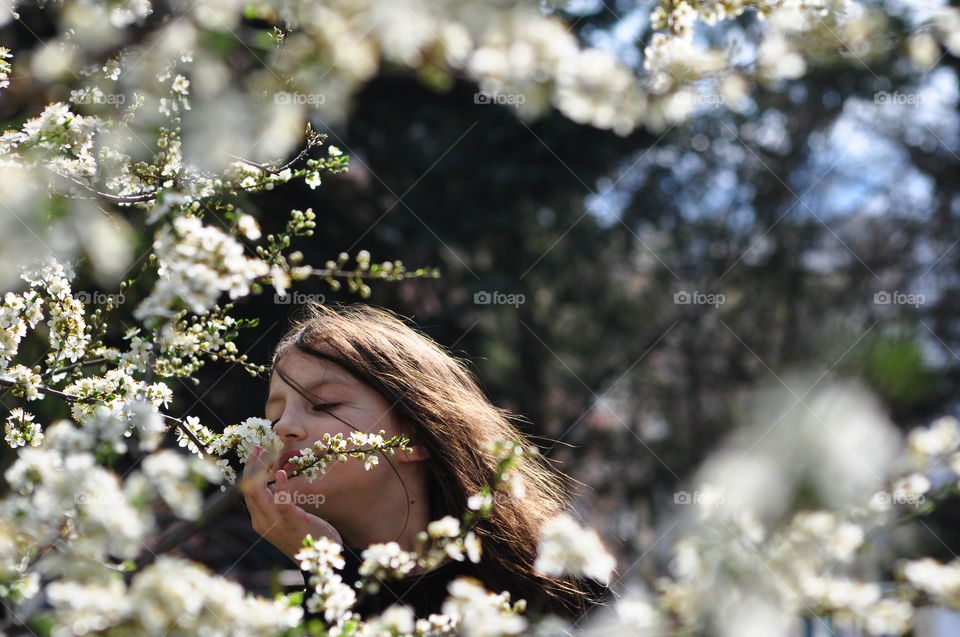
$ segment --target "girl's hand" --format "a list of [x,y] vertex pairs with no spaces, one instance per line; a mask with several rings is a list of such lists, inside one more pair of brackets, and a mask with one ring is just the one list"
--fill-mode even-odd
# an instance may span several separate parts
[[295,556],[302,547],[302,540],[309,533],[314,539],[323,536],[343,545],[339,532],[325,520],[306,511],[294,503],[289,489],[286,471],[277,471],[275,485],[266,485],[269,470],[265,450],[257,445],[248,459],[243,472],[243,493],[251,518],[254,530],[276,547],[287,557],[296,562]]

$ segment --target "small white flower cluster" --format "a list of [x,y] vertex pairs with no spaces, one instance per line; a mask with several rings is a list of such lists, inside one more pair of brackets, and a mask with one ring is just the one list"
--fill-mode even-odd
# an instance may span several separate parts
[[164,382],[158,382],[150,384],[135,379],[122,369],[115,368],[109,370],[102,376],[83,377],[65,387],[63,392],[80,399],[71,405],[71,411],[74,419],[81,423],[93,415],[98,405],[102,405],[113,411],[116,417],[131,421],[134,415],[129,412],[128,406],[135,401],[145,401],[157,408],[166,407],[172,399],[172,391]]
[[448,587],[450,595],[442,607],[442,613],[451,619],[459,633],[467,637],[499,637],[503,635],[514,635],[522,633],[527,628],[527,620],[520,614],[526,607],[526,600],[519,600],[511,605],[509,592],[494,594],[487,591],[480,582],[472,578],[460,577],[451,582]]
[[146,373],[154,346],[152,341],[139,335],[141,329],[137,327],[128,328],[123,338],[131,342],[129,346],[124,352],[119,354],[118,361],[123,368],[129,373]]
[[171,450],[161,450],[149,455],[141,464],[143,475],[147,477],[152,485],[175,514],[182,518],[195,519],[200,514],[202,506],[202,495],[198,488],[190,481],[191,470],[186,458]]
[[[509,440],[496,440],[487,442],[483,445],[486,450],[496,456],[498,466],[502,467],[502,472],[496,476],[493,486],[495,490],[508,492],[513,498],[522,499],[526,494],[526,482],[523,474],[516,469],[524,457],[532,458],[538,455],[537,448],[533,446],[525,447]],[[487,510],[492,504],[492,495],[485,491],[480,494],[476,494],[468,500],[468,507],[472,510]]]
[[757,65],[760,76],[766,80],[793,79],[801,77],[806,71],[806,63],[803,58],[791,45],[790,41],[784,36],[777,32],[768,32],[764,37],[758,48]]
[[849,562],[863,543],[864,533],[860,525],[843,520],[833,513],[825,511],[805,511],[797,514],[787,529],[784,541],[790,547],[777,547],[780,552],[797,552],[801,550],[818,551],[825,551],[824,559],[844,563]]
[[[279,184],[288,183],[293,177],[293,171],[289,168],[277,171],[267,170],[243,161],[238,161],[231,163],[224,176],[228,184],[236,184],[240,189],[249,191],[272,190]],[[253,233],[258,236],[259,228]],[[249,220],[245,224],[249,227]],[[252,237],[247,235],[252,240],[256,240]]]
[[615,565],[615,560],[606,550],[596,532],[582,527],[569,514],[563,513],[544,524],[540,532],[540,541],[538,547],[538,556],[534,566],[536,570],[548,575],[555,576],[572,575],[589,577],[600,582],[608,582]]
[[351,587],[343,583],[342,577],[332,569],[344,567],[340,545],[323,536],[314,540],[308,535],[304,540],[305,546],[294,556],[300,563],[301,569],[309,571],[308,586],[313,590],[306,603],[309,612],[314,613],[323,610],[325,619],[329,624],[337,624],[330,629],[331,634],[339,634],[339,627],[352,618],[354,614],[349,611],[356,601],[356,594]]
[[8,383],[12,383],[11,390],[14,395],[24,398],[29,401],[37,400],[43,397],[38,388],[41,386],[42,382],[41,376],[33,369],[17,364],[6,369],[2,375],[0,375],[0,379]]
[[389,542],[380,544],[373,544],[361,552],[363,559],[358,571],[360,575],[368,578],[365,588],[368,592],[375,593],[379,590],[381,580],[394,579],[403,579],[417,564],[417,553],[402,550],[397,542]]
[[302,608],[284,599],[271,600],[246,595],[241,585],[210,573],[200,565],[181,559],[161,556],[156,562],[135,575],[129,587],[124,586],[122,578],[116,577],[99,582],[58,581],[49,585],[47,591],[55,612],[56,623],[51,634],[57,637],[95,633],[113,636],[136,634],[151,635],[175,634],[182,635],[234,635],[246,637],[269,637],[298,625],[303,615]]
[[297,469],[290,475],[304,477],[312,482],[325,473],[329,465],[336,461],[347,462],[350,457],[363,460],[365,470],[369,470],[378,463],[377,453],[394,454],[396,449],[407,452],[413,451],[405,446],[402,438],[396,437],[389,440],[384,439],[385,431],[381,429],[378,433],[370,434],[354,431],[344,438],[342,432],[332,436],[326,432],[321,439],[314,442],[311,448],[301,449],[299,455],[292,457],[289,462]]
[[44,436],[39,423],[34,422],[34,415],[19,408],[13,408],[5,422],[5,441],[13,448],[28,445],[35,447],[40,446]]
[[914,502],[919,503],[922,501],[920,497],[927,493],[932,486],[930,481],[924,474],[918,473],[912,473],[896,480],[893,485],[891,500],[899,502]]
[[12,68],[11,64],[5,59],[12,57],[9,49],[5,47],[0,47],[0,89],[6,88],[9,84],[9,74]]
[[526,493],[526,486],[523,477],[519,471],[511,470],[505,473],[501,481],[498,485],[498,489],[507,491],[516,499],[521,499],[525,497]]
[[114,27],[121,28],[134,24],[141,23],[154,11],[150,0],[120,0],[110,4],[110,22]]
[[94,145],[94,136],[100,124],[96,118],[82,116],[71,112],[68,103],[56,102],[46,106],[39,116],[27,120],[20,131],[8,131],[0,135],[0,148],[4,153],[13,152],[18,148],[39,148],[58,152],[65,151],[76,157],[93,159],[89,152]]
[[54,574],[58,577],[101,576],[110,570],[102,565],[112,557],[123,559],[134,559],[142,549],[142,544],[153,527],[153,520],[149,513],[132,506],[116,474],[97,465],[93,454],[86,452],[62,452],[58,448],[67,437],[61,430],[68,425],[66,421],[49,426],[44,444],[38,448],[26,447],[21,449],[15,462],[3,474],[14,494],[0,501],[0,518],[17,520],[17,535],[25,546],[45,546],[55,543],[61,533],[63,541],[57,543],[57,551],[48,555],[37,565],[41,573]]
[[3,303],[0,307],[0,370],[5,369],[12,358],[16,356],[19,349],[19,345],[29,329],[34,329],[43,318],[43,300],[35,290],[30,290],[21,295],[9,292],[4,295]]
[[170,90],[170,97],[164,97],[159,100],[159,112],[168,117],[183,110],[187,111],[191,109],[190,104],[188,99],[190,84],[189,80],[182,75],[177,74],[171,83]]
[[[200,424],[200,419],[195,416],[188,416],[175,428],[177,436],[177,443],[192,453],[199,455],[216,453],[213,449],[221,449],[219,441],[222,436],[205,425]],[[210,464],[202,465],[217,473],[207,479],[211,482],[221,483],[220,490],[225,492],[228,484],[234,484],[237,480],[237,473],[225,457]],[[188,430],[200,443],[203,447],[203,452],[184,431],[184,429]],[[225,449],[229,451],[229,446]]]
[[[950,476],[955,484],[960,475],[960,421],[950,415],[935,419],[928,427],[919,427],[910,431],[907,437],[907,448],[895,474],[891,478],[890,492],[877,492],[870,503],[870,510],[881,514],[889,512],[895,504],[921,505],[934,496],[944,485],[944,478]],[[948,471],[943,470],[944,463]]]
[[171,228],[166,226],[160,230],[153,246],[159,261],[159,278],[152,292],[135,310],[135,316],[142,320],[152,317],[172,317],[176,315],[174,308],[178,300],[185,302],[192,312],[200,315],[213,307],[222,292],[228,292],[232,300],[249,294],[251,282],[268,274],[271,270],[261,259],[244,257],[244,246],[234,237],[212,226],[204,226],[199,217],[185,216],[174,220]]
[[237,356],[238,350],[230,335],[236,332],[239,322],[234,318],[225,314],[225,309],[215,306],[211,311],[200,316],[190,316],[188,320],[181,319],[166,323],[158,333],[156,339],[159,352],[155,365],[158,374],[185,377],[190,377],[203,366],[204,362],[200,356],[206,356],[213,360],[223,359],[240,363],[249,369],[245,356]]
[[960,560],[954,560],[947,564],[942,564],[931,558],[924,558],[905,563],[901,568],[903,576],[911,585],[931,596],[935,603],[954,610],[960,609]]
[[[71,294],[70,281],[76,276],[69,265],[61,263],[51,258],[33,268],[25,269],[21,276],[32,288],[43,290],[49,300],[47,305],[49,314],[48,320],[50,351],[47,356],[47,366],[52,366],[55,361],[64,359],[74,362],[81,358],[85,353],[91,338],[87,331],[83,304]],[[39,309],[34,306],[32,318],[39,316]]]
[[401,604],[396,604],[389,607],[378,616],[371,619],[360,626],[355,636],[360,637],[403,637],[412,636],[415,630],[417,635],[431,634],[425,626],[421,631],[420,620],[416,620],[413,610],[409,607]]
[[698,17],[698,11],[685,1],[681,0],[680,2],[658,5],[652,12],[650,16],[651,28],[658,31],[669,29],[674,34],[680,36],[687,36],[692,35],[692,28]]
[[263,418],[255,417],[249,417],[239,424],[226,427],[223,432],[209,447],[209,452],[222,457],[234,449],[242,463],[247,461],[254,447],[258,445],[269,452],[278,453],[283,448],[283,443],[273,430],[271,421]]
[[461,531],[460,522],[458,519],[448,515],[438,520],[433,521],[428,524],[427,531],[428,535],[432,538],[440,538],[455,537],[459,535]]
[[[185,447],[193,454],[201,455],[209,450],[210,446],[216,441],[219,435],[214,432],[206,426],[201,424],[198,417],[189,416],[182,420],[181,426],[176,428],[177,443],[181,447]],[[184,431],[184,429],[188,430],[203,446],[203,451],[193,441]]]
[[245,237],[253,241],[258,240],[262,234],[257,220],[252,216],[248,214],[242,214],[237,220],[237,228]]
[[908,435],[908,451],[923,463],[932,459],[944,456],[957,450],[960,445],[960,423],[956,418],[948,416],[937,419],[927,428],[920,427],[912,430]]
[[561,20],[540,15],[525,6],[508,11],[498,20],[492,21],[480,38],[466,65],[468,72],[479,82],[481,90],[489,95],[500,96],[526,116],[537,115],[553,105],[574,121],[612,130],[622,135],[628,134],[637,124],[645,109],[644,95],[634,73],[605,50],[580,48],[575,37]]
[[445,555],[458,561],[468,559],[474,563],[479,563],[482,552],[482,544],[478,536],[472,531],[464,532],[458,519],[449,515],[429,523],[426,533],[421,533],[417,538],[424,543],[429,543],[429,550],[425,558],[426,564],[437,564],[441,556]]
[[866,627],[870,635],[900,635],[907,631],[913,618],[910,602],[896,598],[883,598],[879,584],[851,579],[840,572],[839,565],[850,563],[864,540],[863,528],[831,511],[804,511],[795,515],[789,523],[769,537],[755,516],[743,511],[729,518],[714,514],[708,524],[676,543],[670,568],[674,578],[658,580],[659,606],[691,626],[710,617],[719,618],[726,627],[736,626],[737,618],[725,614],[725,609],[738,608],[747,599],[755,599],[767,611],[782,617],[796,616],[811,608],[832,616],[838,625]]
[[134,400],[115,410],[99,404],[95,407],[92,414],[84,419],[81,427],[77,427],[72,421],[64,420],[58,421],[49,427],[46,436],[49,445],[63,452],[81,452],[94,450],[111,454],[123,454],[129,450],[127,442],[135,433],[139,452],[153,451],[159,444],[166,427],[156,407],[143,400]]
[[493,504],[493,498],[492,494],[486,491],[484,491],[468,497],[467,504],[469,510],[476,511],[489,511]]
[[660,95],[679,90],[682,85],[696,81],[717,72],[724,67],[725,63],[723,56],[718,51],[704,50],[694,44],[693,40],[686,37],[672,36],[662,33],[654,33],[649,46],[645,49],[644,60],[644,69],[649,72],[649,84],[651,92]]

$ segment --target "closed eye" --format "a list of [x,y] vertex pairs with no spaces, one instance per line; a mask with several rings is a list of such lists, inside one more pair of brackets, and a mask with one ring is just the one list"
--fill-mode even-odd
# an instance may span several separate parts
[[321,403],[313,406],[312,409],[314,411],[325,412],[330,410],[340,405],[342,403]]

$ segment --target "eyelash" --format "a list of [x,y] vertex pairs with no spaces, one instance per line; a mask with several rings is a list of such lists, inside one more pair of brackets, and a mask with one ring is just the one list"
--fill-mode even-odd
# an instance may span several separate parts
[[[330,403],[321,403],[314,405],[311,409],[318,412],[325,412],[338,406],[342,403],[332,402]],[[275,426],[278,420],[272,420],[270,425]]]

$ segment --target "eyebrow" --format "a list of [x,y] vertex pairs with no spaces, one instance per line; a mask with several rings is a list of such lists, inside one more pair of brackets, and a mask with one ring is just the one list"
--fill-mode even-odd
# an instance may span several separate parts
[[[315,382],[304,385],[303,388],[307,391],[318,389],[324,386],[334,384],[348,387],[352,386],[347,381],[338,377],[334,377],[317,381]],[[277,401],[283,398],[281,395],[275,395],[266,401],[265,406],[268,406]]]

